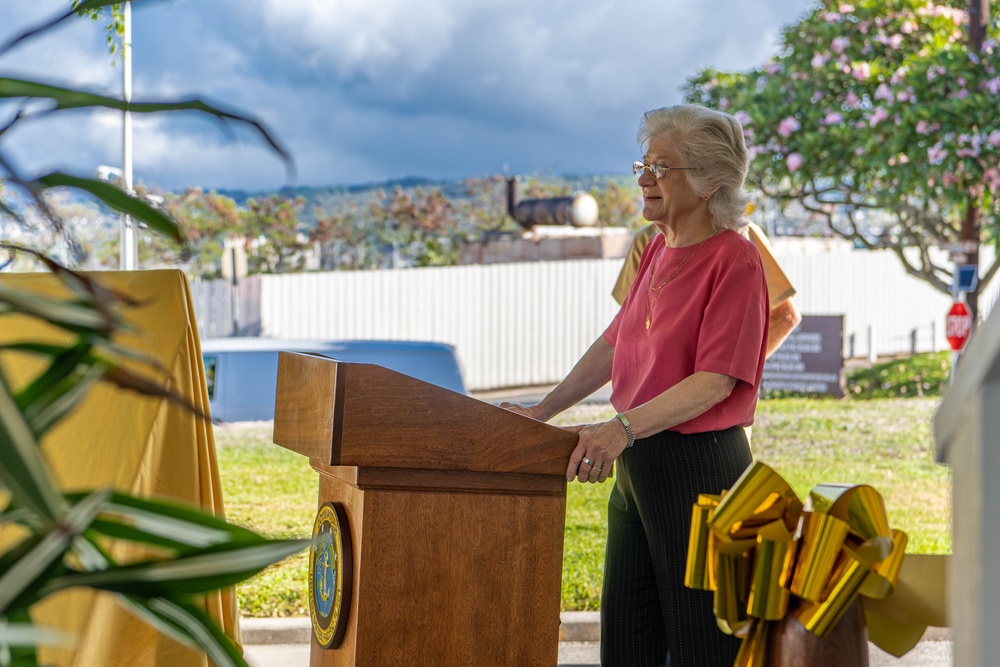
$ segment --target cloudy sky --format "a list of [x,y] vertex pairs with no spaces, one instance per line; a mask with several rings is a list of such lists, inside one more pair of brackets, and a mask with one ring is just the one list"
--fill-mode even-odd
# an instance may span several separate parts
[[[282,164],[248,133],[238,133],[236,141],[202,117],[145,117],[134,122],[135,181],[171,190],[185,187],[271,189],[287,184],[318,185],[378,182],[400,177],[457,178],[502,172],[570,174],[625,173],[637,153],[634,137],[639,117],[647,109],[678,102],[683,81],[704,66],[744,70],[772,54],[780,28],[801,16],[812,0],[423,0],[177,0],[133,3],[133,97],[135,101],[195,96],[262,118],[294,155],[298,176],[291,182]],[[98,164],[121,165],[121,115],[75,112],[63,120],[50,119],[7,133],[4,146],[26,172],[62,167],[90,175]],[[109,64],[102,25],[80,20],[0,57],[0,76],[32,75],[56,83],[69,83],[107,94],[121,95],[122,69]],[[0,4],[0,42],[65,8],[70,0],[3,0]],[[0,123],[13,112],[0,105]]]

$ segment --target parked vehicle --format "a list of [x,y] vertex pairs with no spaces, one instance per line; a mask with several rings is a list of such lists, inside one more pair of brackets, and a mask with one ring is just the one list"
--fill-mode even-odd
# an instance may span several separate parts
[[344,341],[263,339],[259,338],[204,339],[201,343],[212,417],[214,421],[225,422],[273,420],[274,415],[278,358],[279,351],[318,353],[340,361],[376,364],[459,393],[466,393],[461,367],[453,346],[444,343],[417,341],[352,340]]

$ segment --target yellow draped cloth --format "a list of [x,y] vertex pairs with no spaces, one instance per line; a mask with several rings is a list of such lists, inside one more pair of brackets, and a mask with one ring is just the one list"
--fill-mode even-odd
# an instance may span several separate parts
[[[211,424],[175,403],[122,390],[107,383],[99,383],[76,410],[46,434],[42,446],[58,484],[66,491],[109,487],[141,497],[159,497],[194,505],[219,517],[223,516],[223,499]],[[99,283],[135,298],[141,305],[124,309],[122,313],[135,330],[116,334],[115,342],[154,358],[166,371],[165,376],[142,366],[130,365],[131,370],[156,378],[208,414],[209,406],[203,364],[190,291],[185,275],[177,270],[90,273]],[[77,645],[70,649],[42,648],[39,662],[68,667],[209,667],[207,657],[162,635],[119,605],[114,595],[81,589],[50,596],[31,611],[36,624],[63,629],[77,635]],[[50,326],[20,315],[0,317],[0,342],[39,341],[66,343],[68,336]],[[201,598],[204,610],[237,644],[241,642],[234,590],[230,588]],[[69,295],[51,273],[0,274],[0,281],[7,286],[53,296]],[[0,366],[17,390],[44,368],[39,358],[9,351],[0,355]],[[133,546],[118,544],[109,551],[118,562],[133,561],[144,554]]]

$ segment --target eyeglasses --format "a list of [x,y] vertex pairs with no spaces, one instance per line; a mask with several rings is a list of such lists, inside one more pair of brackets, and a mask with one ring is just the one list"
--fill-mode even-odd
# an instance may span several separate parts
[[697,170],[697,168],[681,167],[671,167],[661,163],[657,163],[652,165],[648,165],[640,161],[635,161],[632,166],[634,176],[640,176],[644,171],[648,170],[653,176],[657,180],[664,178],[670,170]]

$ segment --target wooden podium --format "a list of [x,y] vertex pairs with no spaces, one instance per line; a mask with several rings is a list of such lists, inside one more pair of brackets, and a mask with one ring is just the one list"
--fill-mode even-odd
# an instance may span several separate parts
[[341,614],[348,614],[342,641],[337,648],[323,648],[313,635],[310,667],[344,666],[557,665],[567,463],[577,435],[374,365],[338,362],[322,356],[280,352],[273,440],[277,444],[307,456],[320,475],[319,504],[338,503],[343,507],[353,555],[351,571],[343,571],[343,586],[351,592]]

